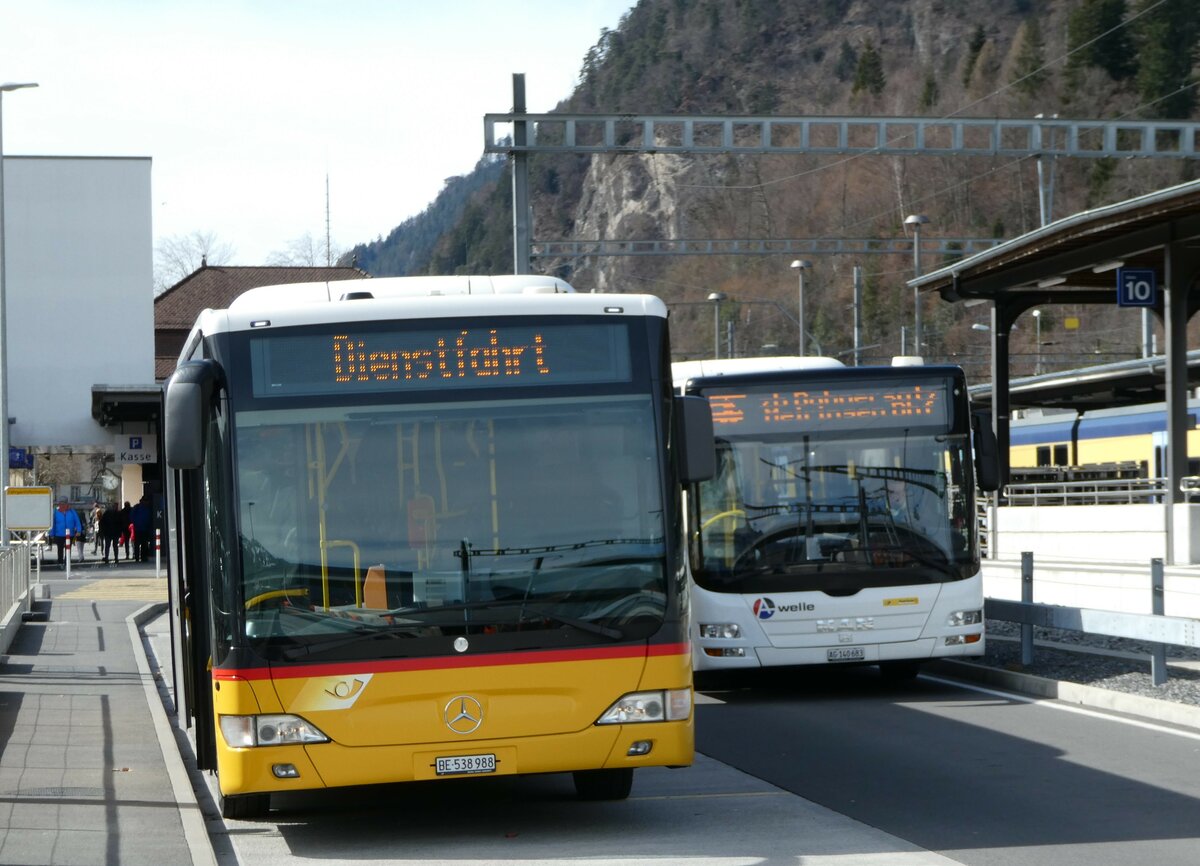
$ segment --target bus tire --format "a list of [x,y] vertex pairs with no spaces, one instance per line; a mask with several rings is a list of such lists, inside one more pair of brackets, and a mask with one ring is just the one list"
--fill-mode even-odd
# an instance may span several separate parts
[[606,800],[622,800],[627,798],[631,791],[633,779],[633,768],[621,768],[578,771],[572,773],[577,796],[581,800],[591,801]]
[[221,813],[223,818],[238,820],[250,820],[265,817],[269,811],[270,803],[270,793],[257,793],[256,794],[234,795],[221,795],[220,799]]
[[895,683],[911,681],[917,677],[920,671],[921,663],[915,660],[905,660],[901,661],[881,662],[879,666],[882,677],[887,682]]

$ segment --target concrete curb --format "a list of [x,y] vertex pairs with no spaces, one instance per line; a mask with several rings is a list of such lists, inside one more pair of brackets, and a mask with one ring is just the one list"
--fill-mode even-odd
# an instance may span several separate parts
[[126,621],[139,673],[142,680],[156,735],[163,757],[178,811],[190,852],[193,866],[217,866],[218,862],[195,791],[177,745],[173,726],[164,707],[146,655],[141,626],[164,613],[169,605],[165,602],[155,602],[147,605],[132,614]]
[[1070,682],[1053,680],[1024,673],[991,667],[971,662],[952,660],[936,660],[925,665],[924,670],[951,678],[984,684],[1034,697],[1060,701],[1085,707],[1126,714],[1174,725],[1200,730],[1200,707],[1104,689]]

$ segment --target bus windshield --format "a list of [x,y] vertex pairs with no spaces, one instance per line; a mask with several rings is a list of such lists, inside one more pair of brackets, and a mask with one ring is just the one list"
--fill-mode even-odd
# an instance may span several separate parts
[[865,587],[934,583],[967,578],[978,569],[971,552],[968,489],[962,474],[969,471],[967,437],[929,430],[874,429],[865,435],[818,427],[810,434],[767,432],[717,437],[718,476],[698,486],[695,581],[703,588],[718,592],[749,593],[818,590],[834,595],[850,595]]
[[663,508],[651,396],[611,395],[364,405],[243,411],[235,414],[235,459],[246,635],[263,657],[286,660],[447,654],[468,638],[474,650],[555,647],[646,637],[661,625],[666,609]]

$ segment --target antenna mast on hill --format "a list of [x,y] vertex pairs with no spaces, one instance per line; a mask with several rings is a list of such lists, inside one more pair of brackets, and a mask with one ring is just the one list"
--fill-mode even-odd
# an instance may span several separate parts
[[332,267],[331,256],[331,243],[330,220],[329,185],[329,177],[327,172],[326,179],[326,257],[327,267]]

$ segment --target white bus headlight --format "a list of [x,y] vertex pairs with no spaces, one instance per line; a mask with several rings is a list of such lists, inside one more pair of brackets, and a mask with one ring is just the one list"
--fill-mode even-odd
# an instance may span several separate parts
[[741,637],[739,624],[733,623],[722,623],[720,624],[699,624],[699,630],[701,638],[732,639],[736,639]]
[[957,627],[981,624],[983,617],[983,612],[980,610],[968,610],[966,611],[956,611],[950,614],[947,619],[947,626],[952,627]]
[[596,725],[623,724],[685,720],[691,715],[692,694],[690,689],[676,689],[672,690],[629,693],[618,700],[597,720]]
[[220,726],[225,740],[231,747],[242,748],[322,742],[328,742],[329,738],[309,722],[298,716],[286,714],[242,716],[224,715],[220,716]]

